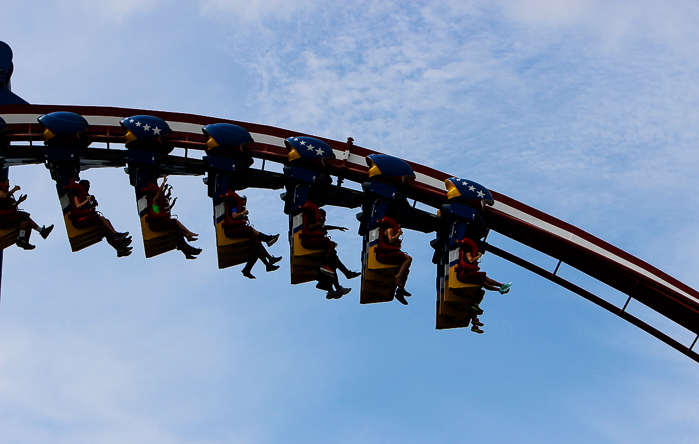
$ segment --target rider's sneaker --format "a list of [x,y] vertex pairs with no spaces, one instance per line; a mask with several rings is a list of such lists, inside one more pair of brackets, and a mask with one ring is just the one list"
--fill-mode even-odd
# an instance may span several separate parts
[[352,279],[361,276],[362,273],[357,271],[350,271],[346,274],[346,278],[348,279]]
[[404,289],[405,288],[398,287],[396,291],[396,294],[400,294],[401,296],[408,297],[412,296],[413,295]]
[[242,272],[243,276],[244,276],[249,279],[255,279],[257,278],[253,275],[252,275],[250,270],[243,269]]
[[23,238],[18,238],[16,242],[17,246],[26,250],[31,250],[35,248],[35,245],[31,245],[28,241]]
[[329,265],[323,265],[320,269],[319,271],[324,274],[328,276],[333,277],[335,276],[335,273]]
[[503,284],[500,288],[499,290],[500,294],[505,294],[509,292],[511,285],[512,287],[512,282],[508,282],[510,283]]
[[351,288],[340,287],[340,289],[336,291],[328,291],[327,296],[326,294],[326,299],[339,299],[350,292]]
[[39,232],[42,238],[45,239],[47,238],[53,229],[54,227],[53,223],[52,225],[48,226],[49,227],[43,226]]
[[270,247],[276,243],[280,236],[281,235],[277,234],[272,236],[266,242],[267,246]]
[[408,305],[408,303],[405,298],[405,295],[399,292],[396,292],[395,297],[400,303],[404,305]]

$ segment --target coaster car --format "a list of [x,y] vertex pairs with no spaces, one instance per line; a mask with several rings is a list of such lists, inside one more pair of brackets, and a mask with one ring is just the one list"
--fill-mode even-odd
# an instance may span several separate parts
[[231,190],[219,197],[223,200],[215,207],[216,233],[218,264],[219,269],[225,268],[241,264],[247,262],[253,253],[252,248],[252,242],[250,238],[252,234],[252,229],[245,220],[241,219],[237,220],[232,218],[232,214],[238,212],[238,209],[243,207],[243,202],[239,195]]
[[93,210],[84,210],[78,209],[75,205],[75,196],[80,202],[86,198],[87,192],[80,184],[75,182],[74,179],[70,179],[70,184],[64,187],[64,193],[60,196],[60,200],[67,232],[72,251],[76,252],[95,244],[101,241],[104,236],[101,225],[100,216]]
[[[0,251],[12,245],[16,244],[20,230],[19,228],[23,218],[16,216],[17,210],[10,197],[0,200],[0,207],[5,209],[0,209]],[[0,181],[0,189],[6,193],[8,191],[4,181]]]
[[[152,183],[141,191],[145,194],[138,201],[138,206],[140,217],[146,259],[176,249],[175,234],[176,230],[174,221],[171,217],[169,212],[157,213],[153,212],[153,200],[158,192],[159,188],[156,184]],[[161,196],[159,204],[160,208],[164,208],[165,203],[165,197]]]
[[320,220],[320,210],[314,203],[308,202],[306,204],[299,206],[299,212],[293,216],[292,229],[291,256],[291,283],[295,284],[313,281],[318,279],[320,268],[325,257],[329,241],[324,232],[316,231],[312,231],[309,227],[309,220]]
[[439,299],[437,305],[437,329],[467,327],[474,313],[473,306],[477,307],[483,299],[484,293],[482,286],[486,274],[479,271],[479,267],[466,262],[466,252],[470,251],[474,258],[478,251],[475,243],[467,238],[455,242],[456,247],[450,253],[449,269],[441,285]]
[[397,231],[397,224],[391,219],[384,216],[369,233],[366,258],[363,262],[364,267],[362,275],[362,283],[360,303],[364,304],[368,303],[389,302],[393,300],[396,288],[394,281],[403,259],[403,254],[397,246],[391,245],[384,240],[384,231],[390,227]]

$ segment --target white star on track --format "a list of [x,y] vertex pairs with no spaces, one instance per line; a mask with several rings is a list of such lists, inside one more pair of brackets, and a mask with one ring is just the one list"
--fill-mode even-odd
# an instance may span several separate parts
[[307,148],[309,152],[311,152],[316,148],[310,144],[309,144]]
[[155,135],[159,135],[161,131],[161,129],[157,127],[155,127],[154,126],[153,131]]
[[141,122],[138,122],[138,121],[134,124],[138,127],[140,127],[141,126]]
[[142,128],[146,131],[150,130],[151,126],[150,128],[150,125],[147,124]]
[[322,155],[323,153],[323,149],[319,147],[316,151],[316,152],[318,155]]
[[133,119],[129,119],[129,122],[132,123],[135,121]]
[[300,140],[300,145],[302,145],[302,146],[306,144],[306,142],[302,140],[301,142]]
[[476,188],[472,185],[468,187],[470,191],[474,191],[475,189]]
[[486,195],[481,191],[479,190],[477,193],[477,194],[479,198],[482,198]]

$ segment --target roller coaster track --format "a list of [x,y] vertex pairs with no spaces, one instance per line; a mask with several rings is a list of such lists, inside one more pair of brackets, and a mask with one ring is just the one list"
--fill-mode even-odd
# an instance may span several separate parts
[[[491,191],[496,204],[485,208],[485,220],[490,229],[558,260],[558,265],[554,271],[549,271],[490,244],[488,251],[549,280],[581,296],[640,328],[699,363],[699,354],[693,350],[699,336],[699,292],[643,261],[574,226],[499,193]],[[171,174],[203,175],[207,170],[206,161],[188,156],[189,150],[206,151],[206,140],[201,127],[214,123],[231,123],[248,129],[255,141],[247,150],[252,157],[271,162],[286,163],[288,151],[284,145],[284,138],[305,135],[274,127],[189,114],[107,107],[23,105],[0,105],[0,115],[9,126],[1,135],[0,156],[4,167],[44,163],[42,128],[37,121],[38,116],[58,111],[67,111],[83,115],[91,126],[83,138],[92,142],[104,144],[105,148],[88,148],[82,151],[80,160],[82,169],[93,167],[125,167],[127,150],[111,148],[111,144],[123,144],[125,132],[119,124],[121,118],[137,115],[152,115],[165,120],[174,132],[168,136],[168,143],[186,151],[184,156],[167,155],[163,161],[162,170]],[[368,180],[367,155],[379,153],[365,148],[310,135],[328,143],[337,157],[327,163],[328,172],[341,179],[362,183]],[[452,175],[407,161],[415,171],[416,179],[407,183],[402,191],[406,197],[436,209],[447,202],[445,180]],[[627,312],[626,308],[631,300],[635,300],[698,335],[690,345],[685,345]],[[628,296],[626,304],[621,308],[557,275],[558,268],[562,262],[596,279]]]

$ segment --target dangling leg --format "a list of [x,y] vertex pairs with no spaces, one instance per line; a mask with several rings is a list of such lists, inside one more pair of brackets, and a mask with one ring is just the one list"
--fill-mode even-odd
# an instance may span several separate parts
[[512,282],[507,283],[503,284],[496,281],[486,276],[484,284],[484,288],[493,291],[497,291],[501,293],[501,294],[505,294],[509,292],[510,287],[512,286]]
[[260,241],[259,232],[254,230],[251,237],[251,240],[258,252],[258,257],[265,265],[268,272],[277,270],[279,266],[274,264],[282,259],[282,257],[274,257],[269,254]]
[[278,234],[274,235],[264,234],[266,233],[257,232],[258,236],[261,241],[266,243],[268,247],[271,247],[278,239],[280,235]]
[[27,242],[29,238],[29,234],[32,229],[40,233],[43,239],[46,239],[54,227],[54,225],[46,226],[39,227],[37,223],[32,220],[27,213],[21,212],[26,215],[27,219],[26,220],[27,224],[27,228],[24,230],[27,230]]
[[31,219],[27,217],[26,219],[19,223],[19,234],[16,243],[17,246],[26,250],[30,250],[35,248],[35,246],[30,244],[29,241],[32,227],[30,223]]
[[[132,252],[133,247],[130,246],[132,239],[128,234],[128,232],[122,233],[116,232],[112,234],[103,222],[101,226],[102,233],[109,245],[115,249],[117,253],[117,257],[124,257],[129,256]],[[101,220],[106,220],[103,216]]]
[[474,313],[473,312],[471,321],[472,325],[471,331],[480,334],[484,333],[483,329],[478,328],[484,325],[478,318],[478,316]]
[[335,277],[335,272],[333,268],[334,262],[334,257],[336,257],[335,249],[337,244],[333,242],[328,240],[324,259],[321,263],[320,272],[325,274],[331,277]]
[[396,274],[394,283],[400,288],[404,288],[409,273],[409,269],[412,262],[412,258],[409,255],[405,254],[405,258],[401,265],[397,274]]
[[251,274],[251,271],[258,259],[258,257],[254,255],[251,255],[242,271],[242,274],[246,277],[250,279],[256,279],[254,275]]
[[334,253],[331,259],[331,266],[336,269],[338,269],[344,274],[347,279],[352,279],[357,277],[361,275],[361,272],[352,271],[347,268],[340,260],[335,249],[333,251]]
[[202,250],[199,248],[195,248],[189,245],[185,240],[182,234],[175,232],[175,242],[178,250],[182,251],[187,259],[196,259],[196,255],[200,254]]
[[132,251],[132,247],[129,246],[133,240],[128,236],[129,232],[120,233],[115,230],[110,221],[103,216],[100,216],[101,227],[103,235],[107,241],[117,252],[117,257],[124,257],[130,255]]
[[[478,295],[474,299],[471,306],[469,308],[472,314],[472,321],[474,318],[476,322],[480,322],[476,316],[483,314],[483,310],[480,308],[480,304],[483,300],[486,291],[481,289]],[[474,328],[478,326],[477,324],[474,324]],[[476,330],[471,330],[474,331]]]
[[113,226],[110,221],[103,216],[100,216],[100,220],[105,231],[105,237],[108,235],[116,239],[117,241],[128,236],[128,232],[121,233],[117,232]]
[[105,231],[111,235],[112,237],[116,236],[117,232],[112,225],[110,221],[103,216],[100,216],[100,221]]
[[394,283],[397,287],[395,295],[396,299],[404,305],[409,305],[405,299],[406,295],[408,297],[412,295],[404,289],[410,269],[409,268],[413,259],[409,255],[405,254],[405,260],[401,264],[399,271],[396,275]]
[[332,279],[332,284],[336,291],[328,291],[326,298],[329,299],[338,299],[347,294],[351,291],[351,288],[347,288],[340,286],[338,278],[336,272]]
[[178,220],[176,220],[177,225],[177,229],[183,236],[187,238],[188,241],[196,241],[198,236],[198,234],[194,233],[189,230]]

